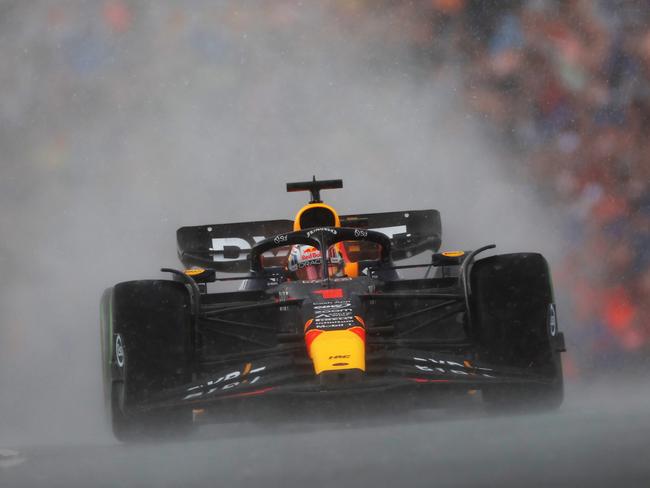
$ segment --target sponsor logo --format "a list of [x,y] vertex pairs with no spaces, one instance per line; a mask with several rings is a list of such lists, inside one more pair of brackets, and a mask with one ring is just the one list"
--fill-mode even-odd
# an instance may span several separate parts
[[321,254],[319,250],[313,247],[309,247],[301,252],[300,259],[305,260],[321,259]]
[[273,240],[274,244],[278,244],[289,241],[288,240],[288,236],[286,235],[277,235]]
[[311,259],[304,261],[298,263],[296,267],[300,269],[321,264],[321,259],[319,258],[315,258],[317,259]]
[[213,256],[213,261],[235,261],[248,259],[246,258],[253,245],[265,239],[265,236],[253,236],[253,242],[250,242],[244,239],[235,237],[229,238],[212,238],[212,246],[210,250],[219,252],[223,252],[226,246],[230,246],[239,248],[241,255],[239,258],[226,258],[221,254],[217,254]]
[[314,303],[314,327],[317,329],[346,329],[356,325],[351,300],[346,299],[342,300],[332,300]]
[[298,269],[317,265],[321,264],[321,254],[319,250],[312,246],[302,246],[293,246],[292,251],[291,249],[288,265],[288,269],[291,271],[295,271]]
[[493,369],[474,366],[470,361],[466,360],[461,363],[455,361],[439,359],[414,357],[413,359],[416,363],[415,368],[422,372],[446,375],[465,376],[480,376],[490,378],[495,378],[490,374],[486,372],[493,372]]
[[558,331],[557,316],[555,304],[550,304],[549,307],[549,331],[550,335],[554,337],[557,333]]
[[125,361],[125,356],[122,337],[117,333],[115,341],[115,356],[117,364],[120,368],[124,367]]
[[407,228],[406,224],[401,226],[384,227],[378,228],[374,228],[370,230],[382,233],[392,239],[396,234],[403,234],[407,232]]
[[355,237],[360,238],[364,238],[368,237],[368,232],[364,230],[360,229],[355,229],[354,234]]
[[320,232],[328,232],[337,236],[338,232],[336,229],[328,227],[322,227],[320,228],[316,228],[312,229],[306,233],[306,236],[309,237],[315,233]]
[[[348,277],[334,277],[329,279],[331,282],[335,282],[352,281],[352,278]],[[315,283],[322,283],[323,280],[319,279],[315,280],[301,280],[302,283],[310,284]]]
[[216,378],[210,379],[204,383],[187,388],[186,393],[182,400],[190,400],[200,398],[214,394],[214,393],[233,389],[241,386],[254,384],[261,379],[260,373],[266,369],[266,366],[254,368],[251,363],[247,363],[242,370],[237,369]]

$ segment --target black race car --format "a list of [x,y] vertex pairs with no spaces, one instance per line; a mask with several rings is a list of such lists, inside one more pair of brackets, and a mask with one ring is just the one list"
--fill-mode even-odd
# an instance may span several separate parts
[[[106,289],[101,301],[101,330],[105,398],[114,433],[121,440],[173,431],[177,434],[191,429],[197,417],[209,412],[212,419],[226,419],[235,414],[255,416],[268,404],[296,406],[300,401],[316,403],[357,397],[387,400],[429,401],[443,390],[479,391],[487,405],[502,407],[527,404],[538,409],[556,409],[563,401],[563,380],[560,353],[565,350],[563,334],[559,331],[548,264],[542,255],[531,252],[478,257],[496,246],[490,245],[472,251],[439,252],[442,228],[437,210],[424,210],[339,216],[335,210],[320,200],[320,190],[342,187],[342,180],[314,181],[287,184],[287,191],[311,191],[311,202],[299,211],[295,219],[185,227],[177,231],[178,253],[185,270],[163,269],[172,279],[127,281]],[[239,291],[213,292],[214,282],[240,281]],[[422,264],[396,265],[401,261],[431,251],[431,259]],[[418,273],[422,271],[420,279],[401,278],[399,273]]]

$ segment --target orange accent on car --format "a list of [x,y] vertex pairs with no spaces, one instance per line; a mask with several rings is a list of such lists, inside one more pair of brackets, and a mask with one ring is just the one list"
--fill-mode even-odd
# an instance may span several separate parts
[[343,258],[344,262],[349,262],[350,260],[347,252],[346,247],[342,242],[339,242],[334,245],[335,249],[336,248]]
[[316,208],[322,208],[327,210],[331,213],[334,218],[334,227],[341,227],[340,219],[336,210],[332,207],[323,203],[315,203],[313,204],[309,204],[300,209],[296,216],[295,215],[293,230],[296,231],[303,230],[300,225],[300,221],[302,214],[311,209]]
[[184,270],[184,274],[191,277],[200,275],[201,274],[205,272],[205,269],[198,267],[193,268]]
[[446,252],[442,252],[441,254],[446,257],[460,257],[464,255],[466,253],[463,251],[444,251]]
[[243,371],[242,376],[246,376],[250,371],[252,367],[252,365],[249,361],[249,363],[246,363],[246,364]]
[[314,319],[310,319],[305,323],[304,330],[305,332],[312,323],[313,323]]
[[243,397],[259,395],[266,393],[274,389],[274,387],[267,387],[265,388],[248,392],[238,393],[221,397],[222,398],[228,398]]
[[359,263],[356,262],[352,263],[347,263],[347,261],[344,265],[344,272],[347,277],[351,278],[355,278],[359,276]]

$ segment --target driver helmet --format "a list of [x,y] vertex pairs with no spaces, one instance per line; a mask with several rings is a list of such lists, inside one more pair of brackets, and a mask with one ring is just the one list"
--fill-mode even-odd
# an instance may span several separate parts
[[[322,279],[322,256],[320,251],[315,247],[307,245],[295,245],[291,248],[287,267],[293,279],[306,281]],[[342,256],[336,247],[332,246],[329,251],[329,273],[330,277],[341,276],[344,264]]]

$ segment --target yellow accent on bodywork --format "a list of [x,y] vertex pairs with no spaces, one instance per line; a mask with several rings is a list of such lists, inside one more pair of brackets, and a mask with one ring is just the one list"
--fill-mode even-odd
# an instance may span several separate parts
[[193,268],[184,270],[184,273],[188,276],[196,276],[201,274],[205,272],[205,269],[197,267]]
[[340,219],[336,210],[332,207],[323,203],[315,203],[313,204],[309,204],[300,209],[296,216],[295,215],[293,230],[296,231],[302,230],[300,226],[300,218],[303,213],[308,210],[314,208],[324,208],[330,211],[334,215],[335,221],[335,227],[341,227]]
[[346,276],[351,278],[355,278],[359,276],[359,268],[358,263],[345,263],[344,266],[344,272]]
[[466,253],[463,251],[444,251],[446,252],[442,252],[441,254],[446,257],[460,257],[464,255]]
[[333,331],[324,331],[315,338],[310,346],[310,355],[313,361],[315,373],[319,374],[324,371],[328,371],[346,369],[359,369],[365,372],[365,344],[362,338],[357,334],[349,330],[335,330]]
[[250,371],[252,367],[252,363],[248,362],[249,363],[246,363],[243,371],[242,376],[246,376]]

